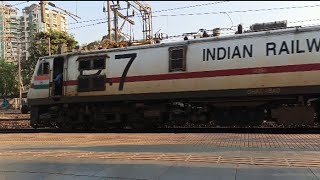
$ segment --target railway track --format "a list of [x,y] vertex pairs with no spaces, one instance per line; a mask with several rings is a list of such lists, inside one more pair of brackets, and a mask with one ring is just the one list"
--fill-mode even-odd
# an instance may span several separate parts
[[44,128],[40,128],[36,129],[32,128],[13,128],[11,129],[0,129],[0,133],[247,133],[270,134],[320,134],[320,128],[167,128],[145,129],[92,129],[88,130],[84,129],[66,129]]
[[25,120],[29,121],[31,119],[29,118],[5,118],[7,119],[3,118],[0,118],[0,122],[11,121],[27,121]]
[[285,127],[166,127],[147,129],[115,129],[117,128],[109,129],[68,129],[46,128],[37,128],[26,127],[20,128],[17,122],[22,122],[29,121],[31,118],[0,118],[0,123],[11,123],[15,125],[14,128],[4,128],[0,126],[0,133],[247,133],[282,134],[309,134],[311,133],[316,134],[320,134],[320,127],[305,127],[299,128],[295,127],[295,128],[289,127],[291,128]]

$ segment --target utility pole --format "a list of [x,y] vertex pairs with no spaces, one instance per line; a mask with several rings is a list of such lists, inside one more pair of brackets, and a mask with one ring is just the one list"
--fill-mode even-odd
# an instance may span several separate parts
[[22,86],[21,71],[21,66],[20,51],[20,43],[18,43],[18,71],[19,87],[19,109],[21,109],[22,105],[22,88],[23,84]]
[[117,14],[118,10],[117,9],[119,8],[115,7],[117,8],[114,8],[114,40],[117,44],[118,40],[118,18]]
[[107,0],[107,5],[108,19],[108,30],[109,38],[109,42],[112,42],[111,31],[111,17],[110,10],[111,12],[110,6],[110,2],[111,1]]
[[147,5],[149,4],[144,4],[139,1],[127,1],[133,8],[140,12],[141,16],[142,16],[143,30],[142,29],[144,39],[145,41],[149,41],[151,44],[153,39],[152,17],[152,13],[151,6]]
[[42,23],[46,23],[46,10],[45,12],[46,6],[45,8],[46,4],[46,1],[40,1],[41,16],[41,21]]
[[[44,23],[45,28],[46,26],[46,21],[47,23],[46,14],[46,4],[47,4],[62,11],[72,18],[78,22],[76,18],[82,19],[76,15],[73,14],[59,7],[58,7],[54,4],[50,2],[42,1],[40,1],[41,17],[41,22]],[[51,56],[51,43],[50,34],[47,38],[48,42],[48,48],[49,56]],[[50,25],[49,26],[50,28]]]
[[76,21],[78,22],[78,20],[76,18],[82,19],[80,17],[76,15],[71,13],[71,12],[66,11],[65,9],[61,8],[50,2],[48,2],[48,6],[49,5],[62,11],[72,18]]
[[[127,7],[125,8],[120,7],[120,5],[119,1],[118,1],[112,5],[109,4],[109,0],[108,3],[108,31],[109,35],[111,33],[111,29],[114,30],[114,36],[115,36],[114,40],[117,45],[118,43],[119,35],[126,37],[131,39],[131,36],[126,34],[122,32],[122,30],[126,22],[130,23],[131,25],[135,25],[135,21],[128,19],[135,16],[134,12],[138,12],[141,14],[142,20],[142,27],[143,37],[144,43],[152,43],[153,41],[152,28],[152,14],[151,7],[147,4],[143,3],[139,1],[124,1],[127,3]],[[109,11],[114,11],[113,16],[114,26],[115,27],[111,28],[111,24],[110,22],[111,20]],[[122,10],[127,10],[126,16],[120,12]],[[132,6],[133,10],[131,15],[128,14],[129,10]],[[119,21],[120,17],[123,21],[120,27],[119,25]],[[109,10],[109,5],[110,5],[110,9]]]
[[46,4],[47,4],[62,11],[78,22],[76,18],[82,19],[76,15],[72,14],[72,13],[67,11],[64,9],[57,6],[53,3],[44,1],[40,1],[41,13],[41,19],[42,23],[46,23],[46,12],[45,14]]

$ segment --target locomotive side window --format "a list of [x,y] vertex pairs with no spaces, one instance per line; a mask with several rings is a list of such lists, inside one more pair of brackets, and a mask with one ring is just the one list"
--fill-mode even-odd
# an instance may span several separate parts
[[105,69],[106,64],[105,57],[93,57],[91,58],[79,59],[79,70],[96,70]]
[[91,66],[91,61],[89,60],[81,60],[83,61],[79,61],[79,69],[84,70],[89,70]]
[[[81,57],[78,59],[79,63],[79,68],[80,74],[78,78],[78,92],[100,91],[104,91],[106,87],[105,83],[106,79],[106,76],[101,74],[102,70],[106,68],[106,57],[109,57],[107,56],[95,56],[91,57]],[[98,71],[88,75],[83,75],[83,72],[87,70],[98,70]]]
[[44,62],[40,64],[38,70],[37,75],[45,75],[49,74],[50,70],[50,66],[48,62]]
[[182,46],[184,47],[177,47],[169,48],[169,72],[178,71],[185,71],[186,69],[186,47]]
[[93,62],[93,68],[96,69],[105,69],[105,59],[103,58],[99,58],[101,59],[95,59]]

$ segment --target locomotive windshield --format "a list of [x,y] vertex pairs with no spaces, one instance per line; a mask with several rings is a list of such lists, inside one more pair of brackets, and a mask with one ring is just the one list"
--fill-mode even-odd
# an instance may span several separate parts
[[50,70],[50,66],[48,62],[41,62],[38,69],[37,75],[48,75]]

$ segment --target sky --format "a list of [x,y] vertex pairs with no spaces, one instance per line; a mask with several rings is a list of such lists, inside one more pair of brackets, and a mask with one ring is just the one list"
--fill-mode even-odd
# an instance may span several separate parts
[[[258,23],[287,20],[289,26],[303,26],[320,24],[320,2],[314,1],[227,1],[223,2],[219,1],[141,1],[147,3],[151,6],[153,13],[153,33],[158,32],[168,34],[169,36],[182,35],[183,33],[196,32],[200,29],[204,29],[211,30],[215,28],[229,28],[237,25],[241,23],[244,27],[248,27],[254,23]],[[105,21],[107,16],[103,11],[103,5],[106,4],[105,1],[49,1],[56,5],[80,17],[78,23],[70,17],[68,17],[68,32],[73,35],[80,45],[102,39],[102,37],[108,33],[107,23],[100,23]],[[142,20],[138,17],[133,18],[136,24],[133,28],[133,33],[136,39],[142,38]],[[38,3],[41,1],[7,1],[10,5],[19,4],[14,7],[20,8],[19,13],[21,14],[23,8],[34,3]],[[123,29],[124,33],[130,33],[130,26],[125,25]],[[95,20],[97,19],[104,19],[99,21],[83,22],[90,20]],[[302,8],[293,8],[285,9],[284,7],[304,7]],[[247,10],[259,10],[255,11],[240,12]],[[47,5],[48,9],[56,9],[51,7]],[[225,31],[224,35],[232,32]],[[274,9],[275,8],[282,8],[284,9]],[[272,9],[274,10],[264,10],[266,9]]]

